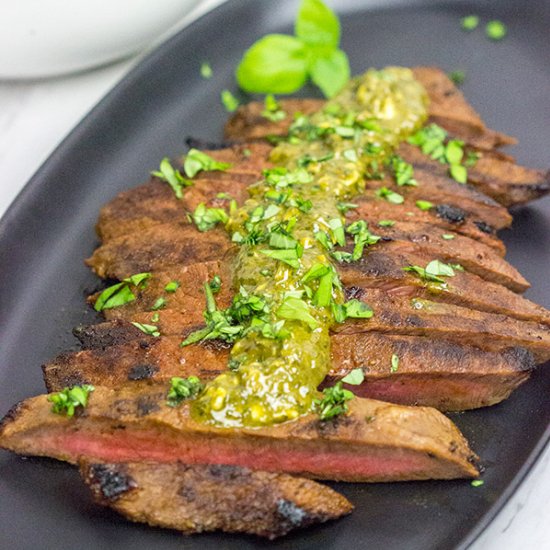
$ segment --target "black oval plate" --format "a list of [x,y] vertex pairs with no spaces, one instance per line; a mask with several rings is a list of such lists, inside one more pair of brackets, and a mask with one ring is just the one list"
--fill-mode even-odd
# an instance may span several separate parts
[[[220,90],[233,85],[232,73],[244,49],[266,32],[290,32],[297,1],[230,1],[188,27],[145,59],[98,105],[53,154],[19,196],[0,224],[0,411],[3,415],[15,401],[43,391],[39,364],[75,343],[69,333],[76,324],[95,320],[83,298],[98,282],[82,262],[97,245],[93,229],[100,206],[121,190],[143,181],[163,156],[182,153],[186,135],[219,140],[226,115],[219,101]],[[549,3],[531,2],[527,11],[514,1],[468,5],[464,3],[387,2],[378,10],[359,1],[338,1],[343,29],[343,48],[349,53],[354,73],[370,66],[436,64],[447,70],[466,70],[465,94],[491,127],[519,136],[520,144],[514,151],[520,161],[533,166],[549,165],[550,126],[547,115],[550,82]],[[310,529],[269,545],[274,548],[373,548],[440,549],[468,545],[496,513],[532,465],[546,442],[550,413],[550,372],[542,368],[504,404],[454,417],[486,465],[485,485],[474,490],[467,481],[378,484],[334,484],[356,504],[356,512],[343,520]],[[22,458],[0,452],[0,548],[112,548],[137,550],[155,548],[253,548],[264,544],[250,537],[213,534],[183,540],[179,534],[132,524],[93,504],[73,468],[53,461]],[[550,199],[516,211],[514,229],[505,235],[510,259],[534,285],[527,296],[549,308],[550,228]],[[509,26],[509,36],[497,44],[485,38],[482,28],[468,34],[460,30],[459,18],[474,11],[486,20],[497,16]],[[210,60],[215,76],[203,81],[198,72],[202,60]]]

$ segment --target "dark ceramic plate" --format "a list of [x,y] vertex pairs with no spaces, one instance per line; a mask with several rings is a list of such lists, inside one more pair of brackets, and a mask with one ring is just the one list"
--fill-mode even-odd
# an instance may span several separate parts
[[[181,153],[186,135],[218,140],[226,116],[218,100],[221,89],[232,86],[232,73],[244,49],[267,31],[290,32],[297,1],[230,1],[187,28],[143,61],[97,106],[41,168],[0,223],[0,412],[4,414],[15,401],[43,391],[39,364],[75,344],[70,334],[74,325],[95,320],[83,301],[86,293],[98,283],[82,262],[97,245],[93,229],[99,207],[121,190],[143,181],[163,156]],[[550,85],[550,4],[505,2],[470,4],[455,2],[385,2],[381,9],[368,2],[339,1],[344,49],[349,53],[354,73],[370,66],[436,64],[447,70],[462,68],[468,73],[463,91],[491,127],[516,135],[521,143],[514,151],[520,161],[533,166],[549,165],[550,123],[547,110]],[[550,371],[541,369],[504,404],[454,417],[483,460],[485,485],[474,490],[467,481],[399,483],[382,485],[337,484],[337,488],[356,504],[356,512],[343,520],[304,531],[269,546],[277,548],[374,548],[439,549],[467,546],[488,523],[519,484],[544,447],[550,416]],[[73,468],[53,461],[23,458],[0,452],[0,548],[150,549],[155,548],[250,548],[262,545],[255,538],[214,534],[183,540],[179,534],[132,524],[93,504]],[[510,260],[534,284],[527,296],[549,308],[550,230],[550,201],[546,199],[516,212],[514,228],[505,235]],[[481,28],[469,35],[460,30],[459,17],[472,12],[501,19],[509,26],[509,37],[497,44],[486,39]],[[215,76],[206,82],[198,73],[202,60],[210,60]]]

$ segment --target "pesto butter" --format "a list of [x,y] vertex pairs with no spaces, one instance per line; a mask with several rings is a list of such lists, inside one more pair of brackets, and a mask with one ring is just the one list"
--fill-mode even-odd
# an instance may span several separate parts
[[[230,354],[230,369],[206,384],[204,390],[192,404],[192,413],[196,419],[223,427],[262,426],[294,419],[310,411],[319,385],[331,368],[329,328],[340,319],[345,299],[335,268],[336,259],[350,261],[358,259],[365,248],[378,239],[368,231],[365,222],[346,228],[340,204],[364,192],[366,178],[375,178],[399,143],[419,129],[426,119],[427,94],[408,68],[389,67],[383,70],[371,70],[353,80],[321,110],[309,117],[298,116],[292,124],[289,134],[272,152],[271,159],[277,168],[265,171],[263,179],[249,187],[250,198],[240,207],[233,206],[225,226],[233,241],[240,245],[233,272],[233,286],[245,294],[262,297],[267,305],[261,320],[252,318],[242,336],[235,341]],[[345,244],[345,229],[356,241],[353,253],[335,250]],[[368,311],[358,310],[353,316],[370,316]]]

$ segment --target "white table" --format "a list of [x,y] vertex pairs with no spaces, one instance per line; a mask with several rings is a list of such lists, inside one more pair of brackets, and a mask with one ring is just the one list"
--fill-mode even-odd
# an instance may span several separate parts
[[[69,132],[106,92],[123,77],[137,60],[118,62],[108,67],[76,75],[44,81],[26,82],[0,82],[0,164],[2,176],[0,183],[0,217],[25,184],[42,163]],[[548,507],[548,497],[550,493],[550,449],[547,449],[518,491],[475,544],[471,550],[500,550],[533,549],[542,550],[550,547],[550,513]],[[206,4],[218,4],[216,0]]]

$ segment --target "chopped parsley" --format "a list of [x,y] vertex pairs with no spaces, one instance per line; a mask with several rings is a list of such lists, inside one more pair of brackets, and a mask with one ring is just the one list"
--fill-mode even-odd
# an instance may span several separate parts
[[194,184],[191,180],[184,178],[180,171],[173,168],[168,157],[164,157],[161,162],[158,171],[151,172],[152,175],[168,183],[172,189],[177,199],[181,200],[183,197],[183,189]]
[[155,337],[159,337],[160,333],[157,326],[155,325],[145,324],[137,322],[131,322],[131,324],[146,334]]
[[224,171],[233,166],[229,163],[219,162],[208,155],[196,149],[191,148],[185,158],[184,167],[185,174],[190,178],[195,177],[200,171]]
[[347,413],[349,409],[347,404],[354,396],[353,392],[350,391],[343,388],[342,381],[338,381],[334,386],[324,389],[322,399],[314,399],[314,405],[321,420],[325,421],[341,415]]
[[138,273],[122,280],[122,281],[103,290],[95,302],[94,307],[95,311],[101,311],[122,306],[136,299],[133,288],[134,290],[144,285],[147,280],[151,277],[151,273]]
[[221,101],[225,108],[227,112],[232,112],[236,111],[239,106],[240,102],[228,89],[223,89],[220,95]]
[[181,404],[184,400],[196,397],[201,392],[204,387],[198,377],[194,376],[187,377],[189,378],[172,377],[170,381],[170,387],[167,396],[167,405],[171,407],[175,407]]
[[88,402],[89,394],[95,390],[93,385],[86,384],[79,386],[74,386],[71,388],[65,388],[61,391],[48,396],[47,400],[52,403],[52,412],[70,417],[74,416],[75,410],[78,408],[85,408]]

